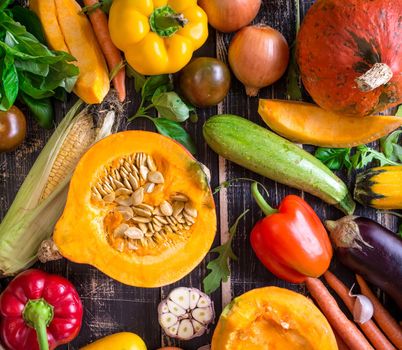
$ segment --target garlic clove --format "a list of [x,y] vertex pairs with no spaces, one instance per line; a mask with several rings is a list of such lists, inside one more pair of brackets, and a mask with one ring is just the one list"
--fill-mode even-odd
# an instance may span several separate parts
[[169,294],[169,298],[178,305],[182,307],[182,308],[186,310],[190,308],[190,290],[187,288],[183,287],[179,287],[174,290]]
[[373,317],[374,310],[373,305],[369,298],[363,295],[352,295],[357,298],[354,304],[353,315],[354,321],[358,323],[363,324],[368,321]]
[[169,309],[167,305],[167,302],[163,302],[159,305],[158,310],[158,311],[160,314],[164,313],[168,313],[169,311]]
[[168,328],[178,323],[178,317],[174,315],[171,313],[165,313],[160,316],[159,321],[163,327]]
[[211,305],[211,299],[210,301],[209,297],[203,296],[201,296],[197,304],[197,307],[206,307],[210,305]]
[[190,309],[192,309],[196,308],[198,302],[200,298],[201,297],[199,293],[192,290],[190,292]]
[[185,319],[180,322],[177,334],[179,338],[184,340],[188,340],[192,338],[194,334],[194,330],[191,321],[187,319]]
[[168,336],[175,338],[178,336],[179,322],[178,323],[170,327],[166,328],[164,328],[165,331]]
[[204,325],[197,321],[193,319],[191,322],[192,322],[193,327],[194,331],[197,335],[201,335],[200,332],[202,332],[202,334],[205,332],[206,328]]
[[196,320],[204,324],[208,324],[213,318],[213,313],[211,309],[212,308],[206,307],[208,308],[197,308],[192,311],[192,317]]
[[168,308],[171,313],[177,316],[182,316],[186,314],[186,310],[181,307],[172,301],[170,300],[168,300],[167,303]]

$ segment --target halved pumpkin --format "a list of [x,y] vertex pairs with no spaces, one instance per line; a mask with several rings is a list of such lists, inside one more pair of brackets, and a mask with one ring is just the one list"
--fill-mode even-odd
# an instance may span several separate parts
[[274,349],[310,350],[338,350],[335,337],[331,328],[325,317],[311,301],[301,294],[280,287],[265,287],[252,290],[236,298],[223,310],[213,336],[211,350],[249,350]]
[[72,177],[66,206],[63,214],[55,227],[54,240],[62,255],[75,262],[93,265],[109,276],[125,284],[141,287],[157,287],[172,283],[182,278],[196,267],[205,256],[213,242],[216,230],[216,215],[214,202],[207,178],[200,165],[183,146],[166,137],[155,133],[140,131],[127,131],[112,135],[98,142],[82,157]]

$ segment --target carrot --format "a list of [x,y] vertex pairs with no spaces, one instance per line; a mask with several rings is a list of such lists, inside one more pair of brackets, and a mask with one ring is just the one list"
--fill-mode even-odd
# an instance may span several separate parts
[[[123,61],[121,54],[117,47],[113,43],[109,32],[107,16],[101,9],[97,8],[88,14],[97,39],[107,62],[110,71],[111,71],[120,65]],[[120,102],[124,101],[126,97],[125,76],[125,70],[123,66],[114,77],[113,82],[114,87],[117,91]],[[85,6],[92,6],[97,4],[99,0],[83,0]]]
[[338,347],[338,350],[350,350],[348,346],[345,343],[339,334],[335,331],[334,332],[335,336]]
[[379,326],[388,337],[395,346],[400,350],[402,350],[402,328],[383,306],[371,290],[365,281],[360,275],[355,275],[360,288],[362,294],[369,298],[373,305],[374,309],[374,318]]
[[324,285],[319,279],[309,277],[306,280],[306,285],[311,295],[316,301],[319,306],[333,328],[342,338],[350,350],[374,350],[374,349],[352,321],[351,322],[339,308],[336,301]]
[[[395,348],[372,320],[370,320],[362,324],[359,324],[359,326],[370,341],[374,346],[376,350],[395,350]],[[329,285],[338,295],[343,301],[351,313],[353,311],[355,301],[353,297],[349,295],[349,289],[334,275],[331,272],[327,271],[324,273],[324,277]]]

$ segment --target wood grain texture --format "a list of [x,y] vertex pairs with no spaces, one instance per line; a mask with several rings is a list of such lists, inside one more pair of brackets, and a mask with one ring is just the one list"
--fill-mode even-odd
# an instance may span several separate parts
[[[194,350],[210,342],[212,332],[201,337],[187,342],[179,342],[163,335],[157,321],[157,305],[175,286],[192,286],[202,289],[202,280],[207,273],[206,266],[213,256],[207,255],[206,259],[189,275],[177,283],[160,289],[146,289],[129,287],[112,280],[96,269],[85,265],[79,265],[63,260],[43,265],[38,263],[36,267],[65,276],[75,285],[83,300],[85,313],[82,330],[78,338],[70,344],[59,348],[66,350],[75,350],[100,337],[119,331],[134,331],[145,339],[149,349],[170,345],[180,346],[188,350]],[[231,299],[251,289],[269,285],[275,285],[306,293],[304,285],[293,285],[277,279],[262,266],[253,253],[249,243],[249,234],[252,227],[263,216],[251,197],[248,182],[238,182],[229,188],[215,195],[219,226],[214,246],[226,240],[228,228],[245,209],[250,208],[249,212],[239,225],[237,234],[233,242],[235,254],[240,258],[230,264],[232,273],[231,279],[212,295],[218,316],[223,308]],[[241,115],[259,124],[264,125],[257,113],[258,98],[246,98],[243,86],[233,77],[232,88],[228,97],[217,107],[199,111],[199,120],[197,124],[186,122],[186,128],[196,142],[198,151],[197,158],[211,169],[212,179],[211,187],[215,188],[221,181],[241,177],[251,178],[262,182],[269,190],[270,196],[269,201],[274,207],[288,194],[293,193],[303,196],[317,212],[321,218],[335,219],[341,217],[342,213],[312,196],[265,179],[219,157],[209,149],[202,137],[202,124],[209,116],[219,113],[229,113]],[[24,178],[52,131],[41,130],[30,118],[27,141],[15,152],[0,155],[0,219],[4,216]],[[260,13],[254,22],[268,24],[283,33],[289,43],[293,42],[296,34],[295,21],[295,10],[296,2],[300,2],[301,13],[302,17],[314,1],[308,0],[264,0]],[[211,34],[207,44],[195,54],[199,56],[215,56],[226,61],[229,42],[233,35],[217,33],[211,28]],[[380,214],[374,210],[358,206],[356,213],[375,219],[392,230],[396,229],[396,220],[388,215]],[[261,90],[260,97],[267,98],[286,98],[286,79],[282,78],[279,82],[268,88]],[[330,268],[350,286],[354,276],[334,259]],[[132,115],[139,102],[134,90],[133,81],[128,81],[128,94],[127,115]],[[124,124],[122,128],[155,130],[148,121],[136,121],[129,125]],[[57,106],[57,120],[60,120],[73,101]],[[351,186],[354,182],[354,175],[349,176],[345,173],[338,174]],[[380,294],[389,308],[395,312],[397,306]],[[1,290],[6,286],[9,280],[0,280]],[[304,147],[311,152],[313,147]]]

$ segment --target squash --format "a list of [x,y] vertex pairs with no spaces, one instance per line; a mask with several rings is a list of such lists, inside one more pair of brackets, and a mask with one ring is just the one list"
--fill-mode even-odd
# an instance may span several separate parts
[[143,131],[125,131],[108,137],[98,142],[81,158],[72,177],[65,209],[55,228],[54,241],[61,254],[71,261],[93,265],[109,276],[125,284],[140,287],[158,287],[175,282],[193,270],[206,255],[214,240],[216,229],[216,215],[214,202],[208,181],[202,167],[182,145],[166,137],[155,133]]
[[355,199],[363,205],[372,207],[378,209],[402,209],[402,188],[401,184],[402,174],[402,166],[385,166],[368,169],[357,175],[356,180],[356,184],[354,194]]
[[402,125],[402,118],[395,116],[385,116],[379,115],[366,118],[361,118],[337,114],[323,109],[313,104],[296,101],[274,100],[260,99],[258,112],[268,126],[275,132],[292,141],[304,144],[309,144],[324,147],[352,147],[372,142],[388,134]]
[[302,295],[286,289],[277,287],[263,287],[265,288],[254,289],[236,298],[223,310],[213,336],[211,350],[249,350],[272,349],[313,350],[338,350],[334,334],[327,320],[317,307],[308,299]]
[[31,0],[30,4],[30,8],[37,14],[41,21],[49,47],[55,50],[64,51],[69,53],[76,58],[76,64],[80,70],[79,76],[74,88],[74,92],[85,102],[89,104],[96,104],[101,103],[109,91],[110,85],[107,66],[102,52],[100,48],[90,23],[87,17],[81,13],[82,9],[78,3],[74,0]]
[[402,1],[388,0],[318,0],[309,10],[302,24],[297,40],[297,59],[303,83],[309,93],[316,103],[325,109],[346,115],[363,116],[373,114],[401,103],[402,97],[402,32],[400,28],[402,8]]

